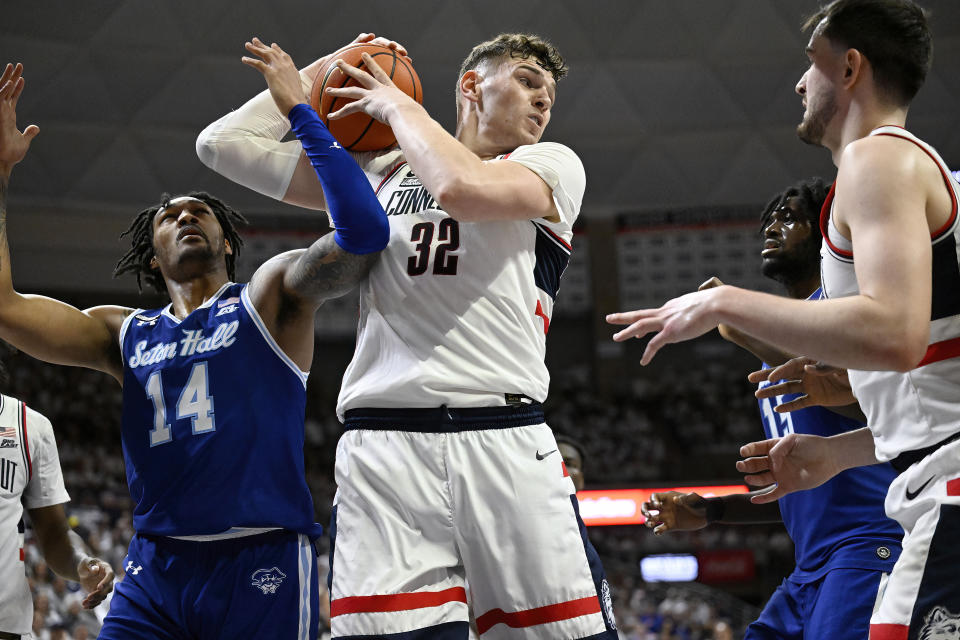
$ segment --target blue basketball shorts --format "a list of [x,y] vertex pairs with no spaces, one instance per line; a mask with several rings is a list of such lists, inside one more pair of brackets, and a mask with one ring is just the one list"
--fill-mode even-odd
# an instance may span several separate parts
[[870,617],[877,599],[877,595],[883,572],[870,569],[844,569],[839,568],[830,571],[818,580],[807,583],[794,582],[788,577],[776,590],[756,621],[749,625],[743,640],[866,640],[869,632]]
[[124,563],[122,580],[118,583],[99,637],[105,640],[202,640],[250,638],[268,638],[282,640],[316,640],[318,633],[318,580],[315,548],[307,536],[289,531],[274,531],[245,537],[200,542],[137,534],[133,537]]

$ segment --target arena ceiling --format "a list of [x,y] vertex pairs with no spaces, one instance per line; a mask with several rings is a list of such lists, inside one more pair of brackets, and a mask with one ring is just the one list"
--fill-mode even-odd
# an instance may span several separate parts
[[[571,65],[570,77],[562,81],[547,138],[567,143],[582,156],[589,180],[583,214],[597,216],[695,205],[757,203],[787,184],[811,174],[833,176],[827,152],[798,143],[793,130],[803,110],[793,88],[805,66],[804,37],[797,28],[818,3],[810,0],[435,0],[342,2],[293,0],[101,0],[67,3],[56,0],[4,0],[0,33],[1,59],[23,61],[28,83],[19,108],[21,125],[37,123],[42,132],[12,180],[11,204],[28,213],[30,230],[11,227],[13,243],[20,237],[38,247],[84,243],[89,257],[103,250],[116,256],[115,234],[141,206],[154,202],[161,192],[201,188],[217,193],[256,219],[295,219],[313,215],[266,199],[214,175],[195,158],[194,137],[208,123],[264,87],[260,75],[240,64],[243,41],[254,35],[282,44],[301,65],[350,41],[359,31],[373,31],[405,43],[423,82],[427,109],[450,130],[453,123],[453,88],[458,64],[473,44],[505,30],[534,31],[555,41]],[[931,141],[955,168],[960,168],[960,73],[960,14],[956,0],[928,0],[935,37],[935,61],[931,75],[914,104],[909,121],[912,130]]]

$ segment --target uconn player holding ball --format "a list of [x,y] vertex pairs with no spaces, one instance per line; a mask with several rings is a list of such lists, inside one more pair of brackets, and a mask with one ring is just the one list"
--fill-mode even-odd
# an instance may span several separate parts
[[[99,637],[108,639],[205,638],[315,638],[317,633],[318,581],[313,539],[320,535],[304,476],[303,423],[306,377],[313,355],[315,311],[325,299],[341,294],[357,283],[386,244],[388,229],[383,211],[353,160],[338,146],[305,102],[296,68],[279,47],[266,47],[255,40],[246,47],[254,57],[243,60],[263,73],[280,110],[287,115],[313,161],[338,230],[303,249],[280,254],[259,267],[248,284],[231,283],[241,241],[233,227],[240,215],[206,192],[166,198],[138,214],[131,227],[132,247],[118,264],[117,273],[132,272],[169,296],[172,302],[161,309],[139,310],[106,305],[82,311],[54,299],[20,294],[13,289],[4,215],[0,216],[0,336],[35,357],[58,364],[89,367],[109,374],[123,385],[122,443],[134,507],[134,535],[125,563],[125,577],[118,587]],[[8,65],[0,81],[0,213],[5,214],[4,194],[13,165],[23,159],[37,127],[17,130],[15,108],[23,83],[21,66]]]
[[745,446],[740,452],[749,458],[737,464],[755,486],[776,485],[753,501],[773,501],[795,490],[816,487],[844,469],[888,460],[900,474],[891,483],[885,502],[886,513],[905,529],[902,553],[881,591],[871,622],[871,640],[900,640],[932,637],[960,614],[960,545],[960,314],[960,265],[958,261],[960,188],[935,150],[903,128],[911,100],[922,85],[930,64],[932,44],[923,10],[908,0],[835,0],[806,23],[813,31],[806,50],[811,64],[796,86],[806,108],[798,133],[804,141],[829,148],[839,173],[822,211],[822,280],[826,299],[813,302],[786,299],[724,286],[670,300],[664,307],[610,315],[609,322],[631,325],[614,336],[620,341],[654,332],[641,362],[647,363],[664,344],[695,338],[722,323],[780,348],[849,369],[850,384],[868,419],[866,428],[828,437],[794,434]]
[[[544,362],[546,335],[585,187],[584,168],[574,152],[558,143],[540,142],[566,67],[555,47],[533,35],[505,34],[475,47],[462,65],[456,86],[457,131],[452,137],[418,104],[396,88],[368,57],[365,71],[339,63],[361,86],[327,91],[356,100],[330,116],[332,120],[360,110],[393,127],[400,149],[356,156],[387,211],[391,230],[390,244],[363,283],[357,348],[343,381],[338,411],[346,426],[337,454],[331,598],[333,638],[466,639],[468,612],[463,580],[469,580],[478,631],[484,638],[615,639],[609,591],[596,555],[581,533],[573,484],[565,469],[540,404],[547,395],[548,375]],[[299,142],[281,142],[286,128],[272,104],[261,95],[209,126],[197,142],[199,157],[223,175],[274,197],[305,206],[323,209],[328,194],[307,177]],[[301,72],[307,85],[325,59],[320,59]]]

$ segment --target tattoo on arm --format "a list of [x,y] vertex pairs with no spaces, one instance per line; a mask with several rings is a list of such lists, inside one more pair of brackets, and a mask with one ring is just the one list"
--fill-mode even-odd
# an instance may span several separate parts
[[319,239],[296,258],[287,275],[287,286],[302,296],[319,302],[343,295],[359,283],[366,275],[379,254],[375,253],[362,255],[353,254],[342,249],[334,240],[332,232]]

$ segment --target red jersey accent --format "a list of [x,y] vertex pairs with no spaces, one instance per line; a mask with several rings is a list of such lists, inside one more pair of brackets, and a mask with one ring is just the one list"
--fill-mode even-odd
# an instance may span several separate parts
[[376,194],[378,194],[383,185],[402,167],[408,163],[404,160],[401,160],[389,170],[374,190]]
[[416,609],[439,606],[451,602],[458,602],[467,603],[466,592],[463,587],[455,587],[435,592],[416,592],[385,595],[355,596],[339,598],[331,602],[331,617],[347,614],[358,613],[406,611]]
[[821,209],[820,216],[820,228],[823,239],[831,250],[838,255],[845,258],[853,258],[853,252],[843,250],[837,247],[830,241],[828,229],[831,210],[836,188],[836,181],[831,186],[831,187]]
[[935,343],[929,345],[924,358],[917,364],[917,368],[936,362],[956,357],[960,357],[960,337],[954,338]]
[[550,323],[550,319],[547,316],[544,311],[540,300],[537,301],[537,306],[535,311],[535,315],[540,317],[543,319],[544,329],[545,336],[548,332]]
[[893,624],[870,624],[869,640],[907,640],[909,628],[905,625]]
[[577,600],[520,611],[508,613],[499,608],[491,610],[476,618],[477,630],[481,635],[497,624],[505,624],[512,628],[524,628],[601,612],[598,596],[589,596]]
[[960,478],[956,478],[947,482],[946,487],[946,492],[948,496],[956,496],[960,495]]
[[27,462],[28,482],[32,479],[32,457],[30,453],[30,449],[28,439],[26,426],[27,422],[26,415],[26,407],[25,403],[21,402],[20,405],[21,412],[20,413],[22,438],[24,450],[24,454]]

